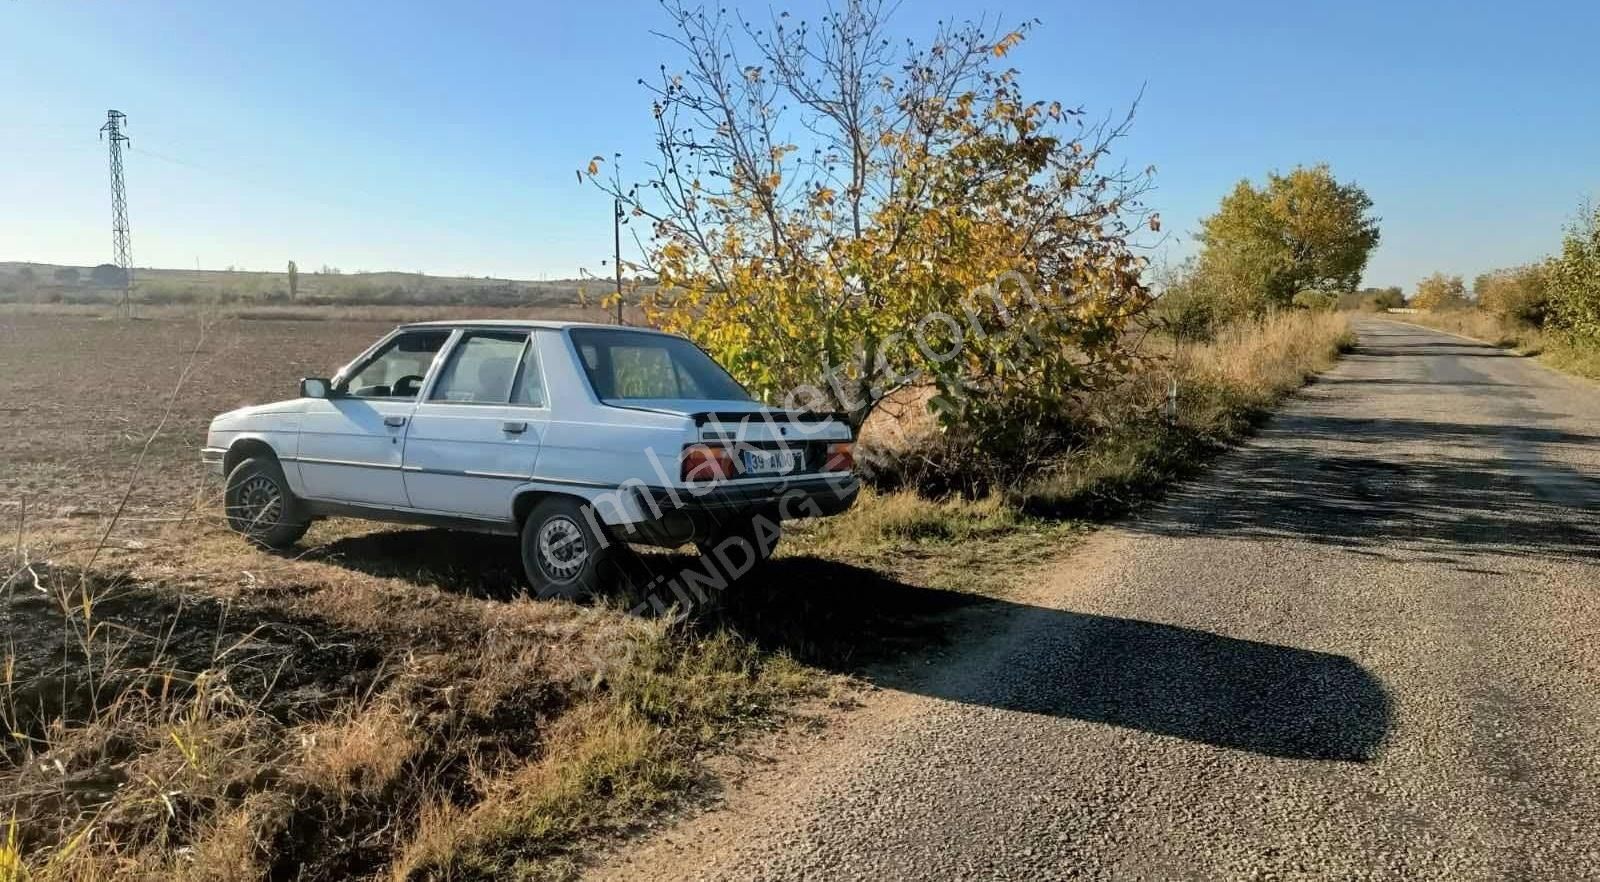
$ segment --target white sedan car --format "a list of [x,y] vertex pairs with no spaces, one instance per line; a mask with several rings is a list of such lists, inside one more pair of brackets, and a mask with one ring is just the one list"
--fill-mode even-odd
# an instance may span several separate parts
[[526,577],[537,591],[600,590],[604,563],[620,541],[672,546],[693,542],[708,550],[736,540],[760,558],[770,557],[781,520],[842,513],[858,495],[850,426],[836,416],[767,407],[755,400],[709,356],[685,338],[649,330],[590,324],[528,321],[464,321],[405,324],[381,339],[329,379],[305,378],[296,399],[233,410],[213,419],[201,458],[225,479],[225,506],[229,526],[261,544],[277,547],[292,545],[316,518],[338,515],[520,535]]

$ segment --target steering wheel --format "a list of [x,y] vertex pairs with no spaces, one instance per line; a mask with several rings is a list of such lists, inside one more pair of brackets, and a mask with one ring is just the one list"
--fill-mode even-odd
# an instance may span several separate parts
[[422,375],[406,375],[395,381],[392,386],[391,395],[395,397],[415,397],[420,391],[420,387],[424,379]]

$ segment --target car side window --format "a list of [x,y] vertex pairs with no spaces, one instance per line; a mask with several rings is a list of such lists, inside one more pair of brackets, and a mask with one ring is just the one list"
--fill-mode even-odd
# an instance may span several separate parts
[[513,385],[511,400],[514,405],[537,407],[546,407],[548,403],[546,396],[538,354],[538,348],[536,344],[527,346]]
[[452,351],[442,373],[431,394],[430,400],[459,403],[504,404],[510,400],[513,382],[528,339],[528,334],[474,332],[466,334]]
[[450,336],[449,330],[408,331],[396,336],[354,374],[340,384],[337,391],[360,398],[414,399],[419,395],[424,380],[435,358]]

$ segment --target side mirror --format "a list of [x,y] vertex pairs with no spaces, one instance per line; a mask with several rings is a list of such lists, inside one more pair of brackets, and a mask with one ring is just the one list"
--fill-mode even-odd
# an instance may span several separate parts
[[299,381],[299,396],[304,398],[327,399],[330,395],[330,380],[323,378],[304,378]]

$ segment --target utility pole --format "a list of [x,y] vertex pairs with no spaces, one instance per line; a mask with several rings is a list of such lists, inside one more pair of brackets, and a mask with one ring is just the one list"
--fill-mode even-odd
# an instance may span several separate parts
[[100,129],[101,137],[109,143],[110,176],[113,214],[113,231],[115,263],[123,272],[123,310],[125,317],[132,317],[131,291],[133,284],[133,270],[130,247],[130,234],[123,174],[122,143],[130,140],[121,130],[126,120],[126,115],[114,109],[107,112],[107,120]]
[[620,228],[623,212],[620,199],[614,199],[614,253],[615,275],[616,321],[617,325],[623,325],[622,263],[620,257]]

